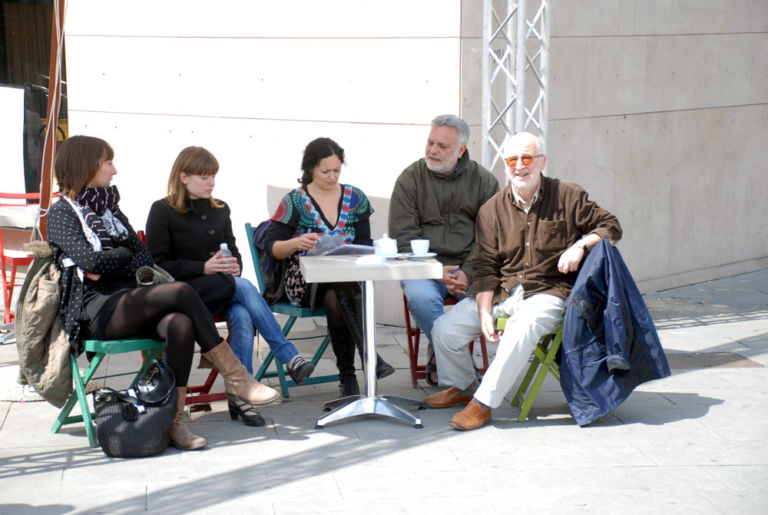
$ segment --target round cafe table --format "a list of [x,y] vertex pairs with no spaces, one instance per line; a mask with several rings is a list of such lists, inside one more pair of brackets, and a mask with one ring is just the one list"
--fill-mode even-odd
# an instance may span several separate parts
[[378,393],[375,369],[376,361],[374,292],[374,282],[383,280],[436,279],[442,278],[442,264],[433,258],[425,259],[390,258],[377,260],[377,256],[304,256],[300,258],[300,269],[307,283],[358,281],[362,283],[363,297],[365,353],[364,366],[366,385],[364,394],[345,397],[326,403],[326,408],[334,410],[316,420],[316,428],[321,428],[328,424],[363,417],[371,417],[394,419],[411,424],[418,428],[423,427],[421,419],[408,411],[404,407],[424,408],[422,401]]

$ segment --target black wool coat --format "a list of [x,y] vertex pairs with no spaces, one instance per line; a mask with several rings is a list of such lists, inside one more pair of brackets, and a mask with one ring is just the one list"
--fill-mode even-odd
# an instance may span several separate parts
[[225,202],[221,208],[212,207],[208,199],[189,200],[190,211],[181,214],[173,208],[165,198],[152,203],[146,225],[146,238],[147,246],[156,264],[169,272],[174,278],[188,283],[196,290],[214,317],[221,314],[228,308],[235,291],[235,284],[232,275],[221,274],[205,275],[204,265],[219,249],[221,243],[226,243],[242,269],[242,259],[235,242],[231,226],[230,209]]

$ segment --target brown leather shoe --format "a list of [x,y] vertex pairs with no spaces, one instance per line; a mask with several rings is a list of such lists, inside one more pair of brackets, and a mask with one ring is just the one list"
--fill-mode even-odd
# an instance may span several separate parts
[[430,408],[444,408],[459,405],[463,405],[472,400],[472,395],[461,395],[461,391],[452,386],[448,389],[426,397],[423,402]]
[[449,423],[450,426],[457,430],[463,431],[476,429],[488,423],[491,419],[491,408],[483,408],[474,402],[470,402],[463,410],[455,414]]

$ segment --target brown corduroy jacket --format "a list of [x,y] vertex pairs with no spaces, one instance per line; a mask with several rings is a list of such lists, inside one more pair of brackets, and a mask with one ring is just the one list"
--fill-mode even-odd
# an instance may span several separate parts
[[594,233],[615,243],[621,238],[622,230],[616,217],[590,200],[587,193],[574,183],[543,176],[538,198],[527,213],[518,207],[509,184],[492,198],[481,208],[477,218],[476,249],[473,262],[474,268],[470,284],[471,295],[486,291],[494,291],[493,304],[503,302],[518,283],[524,287],[525,297],[538,293],[551,294],[563,299],[567,297],[577,275],[576,271],[564,275],[557,268],[560,255],[583,236]]

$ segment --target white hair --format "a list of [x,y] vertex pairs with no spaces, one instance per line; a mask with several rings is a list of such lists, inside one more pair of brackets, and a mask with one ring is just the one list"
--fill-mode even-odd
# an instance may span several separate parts
[[508,156],[512,154],[512,147],[518,145],[520,140],[522,139],[534,142],[536,154],[543,153],[542,142],[541,138],[534,134],[527,132],[519,132],[514,135],[506,139],[503,145],[503,155]]

